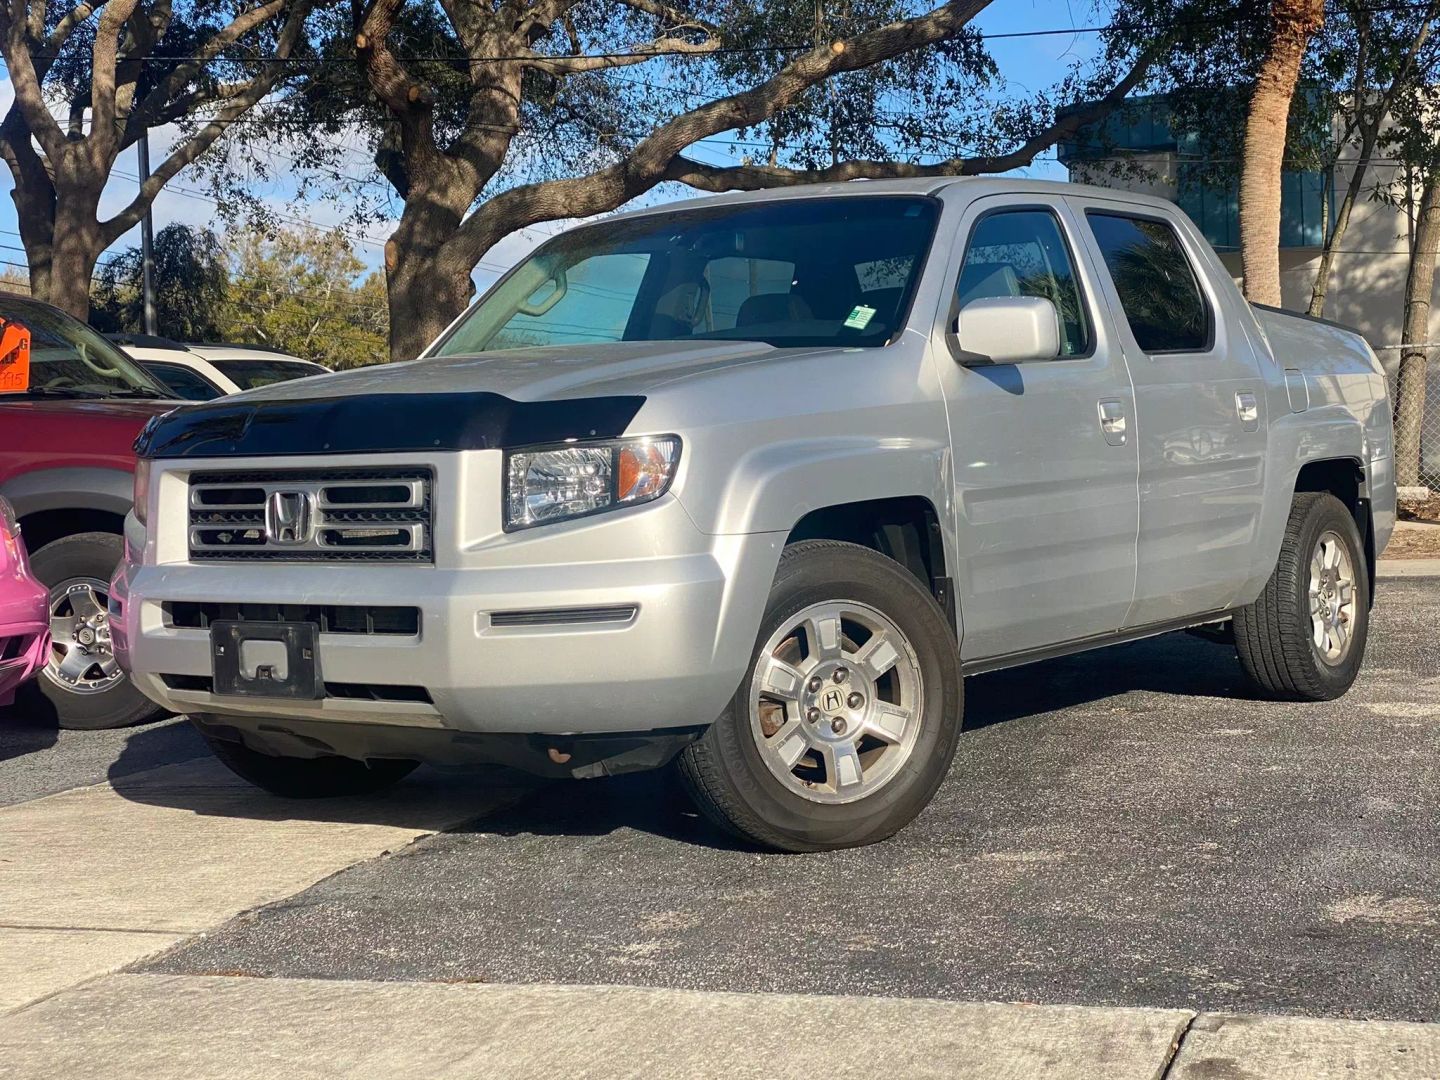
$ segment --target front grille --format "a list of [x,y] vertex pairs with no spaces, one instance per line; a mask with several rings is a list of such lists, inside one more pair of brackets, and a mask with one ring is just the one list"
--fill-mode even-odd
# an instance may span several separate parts
[[416,607],[267,604],[176,601],[165,603],[162,608],[165,624],[171,627],[193,629],[208,629],[216,620],[315,623],[321,634],[397,635],[416,636],[420,629],[420,610]]
[[433,562],[431,493],[433,477],[428,469],[405,468],[399,469],[321,469],[194,473],[189,480],[189,552],[192,560],[217,560]]

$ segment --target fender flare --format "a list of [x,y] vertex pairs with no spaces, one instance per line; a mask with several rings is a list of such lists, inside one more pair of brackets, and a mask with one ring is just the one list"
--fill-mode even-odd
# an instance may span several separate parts
[[[807,513],[828,507],[905,496],[929,499],[943,524],[948,521],[953,487],[949,482],[949,447],[923,440],[863,435],[841,435],[774,442],[744,454],[730,470],[721,498],[691,506],[682,496],[682,502],[703,532],[714,534],[788,533]],[[954,550],[946,527],[947,555]]]
[[21,519],[38,512],[53,510],[96,510],[115,514],[122,517],[130,511],[133,495],[133,473],[128,470],[97,467],[68,467],[30,471],[16,476],[0,485],[0,494],[10,501]]

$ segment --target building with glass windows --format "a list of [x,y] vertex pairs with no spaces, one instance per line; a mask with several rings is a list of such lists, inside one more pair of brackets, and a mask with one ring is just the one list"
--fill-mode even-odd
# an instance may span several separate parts
[[[1072,180],[1157,195],[1174,202],[1190,216],[1239,279],[1238,131],[1227,149],[1217,149],[1196,124],[1180,121],[1167,96],[1140,97],[1102,122],[1086,127],[1057,151]],[[1411,229],[1404,176],[1392,160],[1376,159],[1369,167],[1363,192],[1335,258],[1324,316],[1360,329],[1391,368],[1398,360]],[[1357,149],[1341,152],[1333,168],[1283,173],[1281,255],[1284,307],[1302,312],[1308,308],[1322,248],[1355,165]],[[1433,339],[1440,337],[1440,307],[1437,303]],[[1319,138],[1338,139],[1338,130],[1319,134]],[[1389,200],[1373,197],[1377,186]]]

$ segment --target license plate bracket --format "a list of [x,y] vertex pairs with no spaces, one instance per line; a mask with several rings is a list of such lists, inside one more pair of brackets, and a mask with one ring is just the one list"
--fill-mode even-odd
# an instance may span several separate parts
[[210,625],[213,667],[213,692],[218,695],[316,700],[325,696],[318,647],[318,627],[315,623],[295,622],[264,622],[241,620],[217,620]]

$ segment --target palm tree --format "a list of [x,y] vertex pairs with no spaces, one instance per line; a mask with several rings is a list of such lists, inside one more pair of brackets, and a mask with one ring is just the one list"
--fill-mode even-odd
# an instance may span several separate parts
[[1255,84],[1247,120],[1240,190],[1240,240],[1245,293],[1251,301],[1277,306],[1281,303],[1279,244],[1281,221],[1281,180],[1290,108],[1303,56],[1312,35],[1324,24],[1323,0],[1273,0],[1271,37]]

